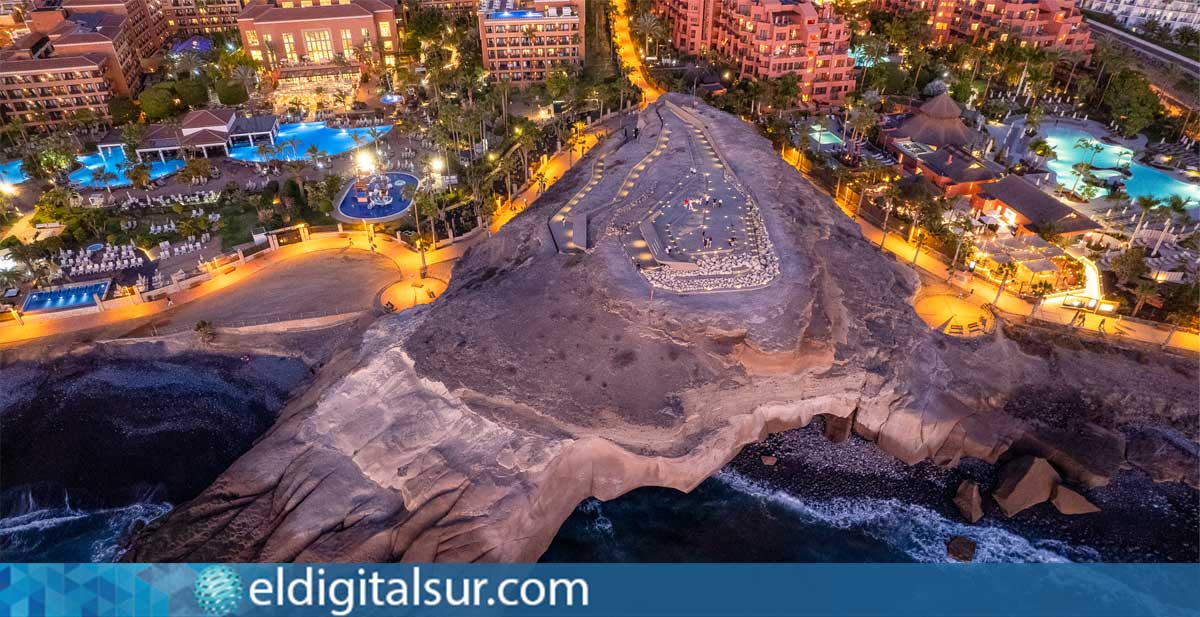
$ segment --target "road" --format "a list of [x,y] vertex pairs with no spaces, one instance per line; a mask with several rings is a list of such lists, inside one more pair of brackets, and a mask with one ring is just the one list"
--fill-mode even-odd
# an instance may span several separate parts
[[629,78],[632,84],[643,92],[643,106],[653,102],[665,93],[651,82],[647,71],[631,35],[630,18],[628,11],[628,0],[612,0],[613,10],[613,30],[617,45],[617,51],[623,65],[630,67]]
[[1137,51],[1161,61],[1173,64],[1196,77],[1200,78],[1200,63],[1177,53],[1140,38],[1132,34],[1096,21],[1088,20],[1088,24],[1092,29],[1117,38],[1125,45],[1133,48]]

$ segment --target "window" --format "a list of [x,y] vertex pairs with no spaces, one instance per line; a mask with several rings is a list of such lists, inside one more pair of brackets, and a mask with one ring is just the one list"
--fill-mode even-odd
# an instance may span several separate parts
[[389,23],[385,22],[381,22],[378,26],[380,35],[382,37],[390,37],[390,27]]
[[333,50],[330,32],[327,28],[318,30],[307,30],[303,32],[306,52],[310,61],[317,62],[328,62],[333,60]]
[[282,35],[285,56],[288,62],[295,63],[299,62],[292,33],[285,32]]
[[246,30],[246,39],[249,46],[255,46],[255,47],[260,45],[258,36],[256,30]]
[[352,55],[354,46],[352,33],[350,29],[342,29],[341,32],[342,54],[348,58]]

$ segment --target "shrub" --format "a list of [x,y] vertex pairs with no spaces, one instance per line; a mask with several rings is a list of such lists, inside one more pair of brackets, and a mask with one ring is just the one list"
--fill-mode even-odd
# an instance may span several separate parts
[[238,105],[246,102],[249,97],[244,87],[239,81],[227,80],[218,82],[215,89],[220,103],[224,105]]

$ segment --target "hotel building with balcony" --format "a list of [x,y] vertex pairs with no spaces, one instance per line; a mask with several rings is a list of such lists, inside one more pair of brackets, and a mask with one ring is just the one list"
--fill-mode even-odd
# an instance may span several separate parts
[[73,16],[78,16],[88,13],[106,13],[124,15],[127,19],[124,27],[128,30],[132,47],[138,58],[144,65],[162,54],[166,42],[170,35],[169,28],[160,0],[45,0],[39,4],[39,8],[36,12],[61,9]]
[[323,65],[343,61],[351,63],[357,62],[358,50],[377,58],[382,57],[384,64],[394,65],[399,42],[396,12],[397,6],[394,0],[251,0],[236,19],[244,48],[250,56],[270,68],[304,65]]
[[20,120],[34,130],[53,129],[70,121],[75,113],[87,109],[103,119],[107,114],[109,102],[113,96],[129,96],[136,92],[142,73],[135,51],[126,15],[101,12],[70,14],[61,8],[35,10],[30,15],[30,32],[0,51],[0,121]]
[[671,35],[671,44],[685,54],[699,54],[713,50],[738,65],[738,78],[767,79],[795,73],[801,88],[798,102],[802,104],[832,104],[842,102],[855,87],[854,60],[850,55],[850,32],[843,20],[833,13],[831,4],[822,5],[808,0],[656,0],[653,10],[665,20]]
[[1146,21],[1154,19],[1173,30],[1183,26],[1187,26],[1200,29],[1200,3],[1195,0],[1082,0],[1081,4],[1082,8],[1109,14],[1126,26],[1135,27]]
[[876,0],[875,8],[893,12],[927,12],[933,33],[932,40],[938,44],[966,40],[977,42],[1004,42],[1013,36],[1023,45],[1067,51],[1089,52],[1093,47],[1088,26],[1084,23],[1082,15],[1074,0]]
[[243,8],[242,0],[161,0],[169,28],[174,32],[185,36],[210,34],[215,32],[237,30],[238,26],[237,19]]
[[510,0],[483,0],[479,6],[478,18],[483,62],[490,79],[507,81],[519,87],[543,81],[556,70],[582,66],[585,51],[584,36],[585,20],[583,0],[536,0],[521,2]]

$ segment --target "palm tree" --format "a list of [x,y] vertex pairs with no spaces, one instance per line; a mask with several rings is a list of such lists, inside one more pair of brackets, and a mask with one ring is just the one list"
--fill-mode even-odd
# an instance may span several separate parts
[[1038,157],[1037,167],[1041,167],[1047,160],[1057,158],[1057,154],[1056,149],[1052,146],[1044,139],[1038,138],[1029,143],[1029,149],[1031,153]]
[[1030,289],[1030,293],[1034,296],[1036,300],[1030,315],[1031,317],[1035,315],[1042,305],[1046,296],[1053,292],[1053,285],[1046,281],[1038,281],[1033,283]]
[[1006,285],[1010,278],[1016,274],[1017,266],[1015,262],[1010,261],[999,265],[992,275],[999,276],[1000,282],[997,293],[993,300],[992,305],[996,305],[1004,291]]
[[204,64],[202,60],[193,53],[188,52],[179,55],[174,67],[175,74],[173,76],[183,73],[187,73],[189,77],[191,77],[198,74],[199,70]]
[[26,274],[14,267],[9,267],[4,269],[0,269],[0,288],[6,289],[19,286],[26,280]]
[[118,176],[110,171],[104,165],[91,170],[90,179],[93,184],[103,184],[110,196],[112,192],[111,182],[117,180]]
[[915,210],[913,229],[917,230],[918,240],[911,264],[915,265],[920,254],[921,248],[927,237],[943,228],[943,217],[947,206],[943,199],[924,196],[918,202]]
[[263,162],[268,163],[272,160],[277,150],[275,146],[267,142],[260,142],[255,149],[257,157]]
[[257,72],[251,66],[241,65],[236,67],[232,70],[230,79],[235,82],[239,83],[245,90],[249,94],[254,92],[258,82]]
[[909,64],[915,67],[913,74],[913,83],[914,89],[918,85],[921,69],[933,60],[930,53],[922,49],[918,48],[910,53],[907,60]]
[[[1141,210],[1141,214],[1135,227],[1135,231],[1140,229],[1147,215],[1156,207],[1161,203],[1159,199],[1150,195],[1143,195],[1136,198],[1135,203]],[[1130,240],[1132,242],[1132,235]]]
[[1171,326],[1167,336],[1160,347],[1166,350],[1178,329],[1183,326],[1194,325],[1198,318],[1197,314],[1193,309],[1183,309],[1171,311],[1167,316],[1166,320]]
[[1142,281],[1131,291],[1136,301],[1136,303],[1130,315],[1136,317],[1147,301],[1158,296],[1158,287],[1155,283],[1147,281]]
[[655,56],[658,57],[658,47],[662,40],[670,36],[665,26],[657,16],[648,11],[639,14],[635,19],[632,29],[644,39],[647,46],[652,42],[655,44]]
[[894,202],[897,198],[899,194],[899,189],[895,184],[891,184],[885,192],[883,197],[885,216],[882,225],[883,232],[879,246],[881,250],[884,249],[886,238],[889,232],[888,224],[890,216],[894,208]]

